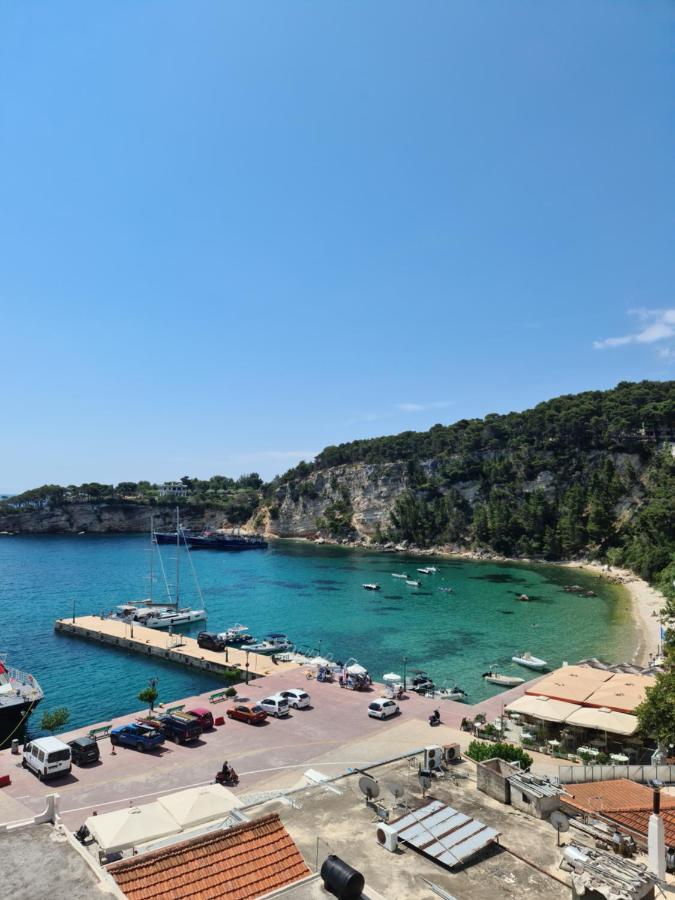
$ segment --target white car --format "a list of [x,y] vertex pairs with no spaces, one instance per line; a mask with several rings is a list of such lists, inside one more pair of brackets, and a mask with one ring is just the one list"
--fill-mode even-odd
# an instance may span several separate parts
[[280,694],[275,694],[260,701],[258,705],[269,715],[279,718],[284,717],[289,715],[289,704],[287,699]]
[[394,715],[400,712],[398,704],[392,700],[388,699],[379,699],[370,703],[368,707],[368,715],[371,717],[384,719]]
[[280,692],[281,696],[287,699],[290,706],[295,709],[309,708],[311,701],[310,695],[306,691],[299,689],[292,689]]

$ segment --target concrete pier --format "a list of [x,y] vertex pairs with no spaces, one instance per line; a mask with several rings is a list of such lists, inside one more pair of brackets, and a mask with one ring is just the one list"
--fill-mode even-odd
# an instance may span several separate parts
[[145,627],[134,623],[133,627],[124,621],[94,616],[79,617],[57,620],[54,627],[57,632],[101,643],[216,674],[240,680],[239,672],[246,672],[247,657],[250,677],[258,677],[297,668],[297,664],[285,662],[274,663],[270,657],[230,647],[224,652],[209,651],[198,646],[196,639],[175,632],[171,634],[164,631]]

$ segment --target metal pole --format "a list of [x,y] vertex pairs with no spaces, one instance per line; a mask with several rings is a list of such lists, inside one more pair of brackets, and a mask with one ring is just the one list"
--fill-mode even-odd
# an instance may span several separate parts
[[246,667],[245,676],[245,684],[248,685],[249,681],[249,650],[245,650],[246,654],[246,658],[245,669]]
[[72,623],[75,624],[75,604],[76,602],[74,597],[73,599],[73,604],[72,619]]
[[406,692],[407,688],[406,682],[407,666],[407,657],[403,657],[403,669],[404,673],[403,678],[403,691]]
[[179,563],[180,541],[180,529],[179,508],[177,505],[176,510],[176,587],[175,604],[176,610],[178,610],[179,604],[180,565]]

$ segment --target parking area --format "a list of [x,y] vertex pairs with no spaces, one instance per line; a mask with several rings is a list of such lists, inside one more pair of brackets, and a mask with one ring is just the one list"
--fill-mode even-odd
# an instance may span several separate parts
[[[134,749],[112,746],[108,738],[100,740],[101,762],[87,767],[74,766],[70,775],[43,783],[21,767],[21,759],[7,750],[0,752],[0,771],[10,773],[13,783],[2,791],[35,813],[44,808],[44,795],[56,791],[60,794],[62,815],[67,826],[77,828],[94,809],[107,812],[118,807],[153,799],[159,794],[212,781],[226,759],[235,767],[241,779],[235,792],[248,797],[271,787],[296,785],[305,770],[319,759],[328,773],[381,760],[426,744],[455,739],[446,728],[430,729],[426,720],[434,704],[413,694],[401,702],[401,714],[381,722],[367,715],[368,704],[383,693],[379,685],[361,693],[338,688],[338,684],[307,681],[302,668],[273,674],[238,687],[239,694],[253,704],[278,691],[297,688],[310,692],[311,707],[292,711],[286,719],[268,718],[263,724],[252,726],[226,718],[231,702],[208,704],[208,694],[176,701],[188,709],[192,706],[208,706],[215,716],[225,716],[225,724],[203,734],[195,743],[181,745],[167,741],[156,751],[142,753]],[[460,704],[444,703],[443,720],[460,719],[464,709]],[[87,728],[58,735],[66,741],[87,733]],[[113,726],[133,721],[139,713],[112,720]]]

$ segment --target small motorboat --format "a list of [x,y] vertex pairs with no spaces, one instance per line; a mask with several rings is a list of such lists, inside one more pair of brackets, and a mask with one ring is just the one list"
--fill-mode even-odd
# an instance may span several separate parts
[[435,684],[429,675],[424,670],[417,670],[414,674],[411,684],[411,690],[422,695],[432,695],[435,690]]
[[440,587],[439,590],[440,592],[449,593],[453,593],[454,589],[451,587]]
[[252,635],[247,634],[248,630],[247,626],[236,624],[222,632],[218,633],[217,637],[229,645],[236,646],[255,643],[255,639]]
[[429,567],[425,567],[421,568],[418,568],[417,571],[422,574],[427,575],[433,574],[436,570]]
[[433,566],[429,566],[427,567],[429,571],[429,572],[435,574],[437,571],[437,567]]
[[524,651],[512,657],[512,661],[518,664],[534,670],[541,670],[547,666],[547,661],[532,655],[529,651]]
[[462,689],[456,685],[452,688],[442,688],[433,692],[433,699],[449,700],[454,701],[464,701],[468,694]]
[[491,667],[489,671],[483,674],[482,678],[486,681],[493,684],[504,687],[514,687],[524,683],[525,679],[518,676],[512,676],[499,673],[496,671],[496,667]]
[[409,577],[407,573],[392,573],[391,577],[393,577],[401,579],[408,579]]
[[525,602],[530,602],[530,598],[527,594],[523,593],[516,598],[520,601]]
[[422,585],[421,581],[407,579],[405,583],[410,586],[419,587]]
[[261,642],[248,645],[245,650],[265,655],[286,652],[292,649],[293,645],[284,633],[271,633]]
[[380,589],[380,585],[376,583],[365,583],[361,586],[366,590],[373,591],[379,591]]

